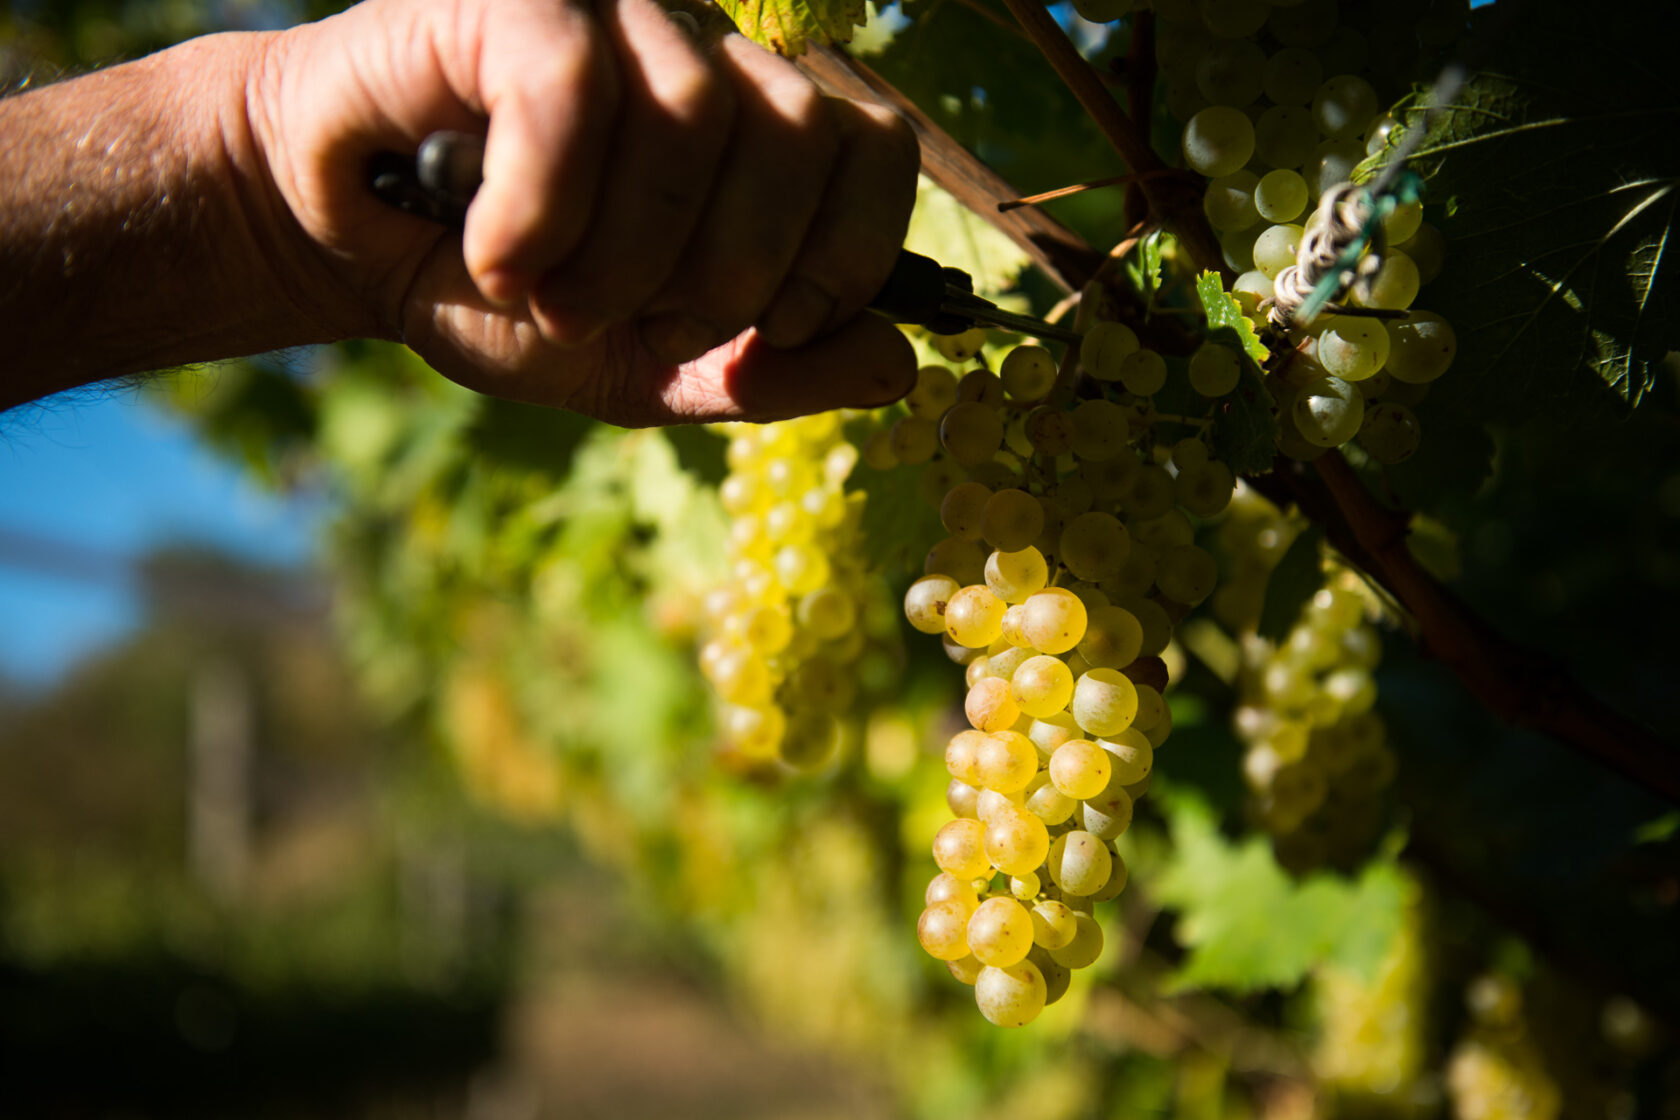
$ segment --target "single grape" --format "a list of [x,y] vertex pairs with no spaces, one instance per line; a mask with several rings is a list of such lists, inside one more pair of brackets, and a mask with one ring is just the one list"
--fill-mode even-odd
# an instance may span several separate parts
[[1078,579],[1096,582],[1108,578],[1118,571],[1130,548],[1130,538],[1125,526],[1111,514],[1095,510],[1079,515],[1068,521],[1060,536],[1060,560]]
[[1226,346],[1210,341],[1203,343],[1190,358],[1188,370],[1189,381],[1194,391],[1203,396],[1213,398],[1225,396],[1235,389],[1240,378],[1241,368],[1237,352]]
[[1439,314],[1428,311],[1412,311],[1409,319],[1388,322],[1387,328],[1391,349],[1385,369],[1397,381],[1412,384],[1424,384],[1439,378],[1450,366],[1456,353],[1456,335],[1450,324]]
[[999,377],[1008,396],[1018,401],[1036,401],[1046,396],[1054,385],[1058,372],[1055,360],[1047,350],[1039,346],[1023,345],[1015,348],[1004,358],[999,369]]
[[1343,140],[1326,140],[1315,145],[1301,170],[1312,196],[1316,198],[1335,185],[1348,181],[1354,168],[1364,157],[1363,146],[1355,139]]
[[1057,837],[1048,848],[1047,867],[1052,881],[1070,895],[1090,895],[1107,883],[1111,869],[1111,854],[1099,838],[1087,832],[1074,830]]
[[899,462],[912,465],[928,461],[939,448],[938,431],[933,421],[913,416],[899,418],[891,430],[891,447]]
[[1031,595],[1043,589],[1048,581],[1048,567],[1042,554],[1038,549],[1030,547],[1016,552],[993,551],[986,562],[986,581],[988,589],[1007,604],[1023,603]]
[[924,893],[924,906],[932,906],[944,901],[957,900],[970,915],[978,905],[979,900],[970,881],[961,879],[950,872],[942,871],[931,879]]
[[1268,172],[1258,181],[1254,196],[1256,208],[1261,217],[1275,224],[1291,223],[1304,212],[1308,199],[1307,184],[1298,172],[1292,169],[1280,168]]
[[930,340],[936,351],[949,361],[959,363],[971,360],[979,353],[986,340],[986,332],[984,328],[977,327],[954,335],[933,334]]
[[1302,226],[1290,224],[1271,225],[1260,233],[1253,248],[1255,268],[1274,281],[1282,270],[1296,264],[1299,246],[1304,235]]
[[958,901],[948,900],[930,905],[922,912],[917,924],[917,936],[924,950],[936,959],[949,961],[970,955],[966,933],[971,914]]
[[978,818],[977,800],[981,791],[977,787],[953,777],[947,784],[946,795],[946,804],[953,816],[959,818]]
[[976,1003],[983,1016],[994,1025],[1006,1027],[1020,1027],[1032,1022],[1043,1010],[1047,997],[1047,989],[1043,975],[1035,964],[1024,959],[1007,967],[984,967],[975,981]]
[[1401,250],[1391,249],[1383,255],[1380,267],[1375,275],[1357,285],[1354,290],[1354,301],[1361,306],[1397,310],[1409,307],[1418,294],[1421,283],[1417,265]]
[[[991,733],[980,744],[976,753],[975,772],[979,784],[986,789],[1005,794],[1013,794],[1025,789],[1039,768],[1037,750],[1027,736],[1006,728]],[[993,696],[1008,700],[1010,689],[1008,681],[998,678],[990,678],[979,683],[989,686]],[[1010,699],[1009,706],[1015,707]]]
[[1005,874],[1016,876],[1032,874],[1043,864],[1049,850],[1050,840],[1047,827],[1041,819],[1022,808],[1013,811],[996,813],[988,822],[984,841],[987,854],[992,864]]
[[944,574],[963,586],[983,583],[986,553],[978,543],[950,536],[938,542],[931,548],[924,561],[924,574]]
[[1143,635],[1139,657],[1155,657],[1165,649],[1172,636],[1172,621],[1160,604],[1151,599],[1138,595],[1118,599],[1117,604],[1132,613],[1139,622]]
[[1220,231],[1246,229],[1259,219],[1255,206],[1255,191],[1258,181],[1254,173],[1246,170],[1241,170],[1209,182],[1203,200],[1204,212],[1213,228]]
[[1309,108],[1297,105],[1274,105],[1263,112],[1253,126],[1255,152],[1262,161],[1274,168],[1291,169],[1301,168],[1310,158],[1320,138]]
[[912,416],[937,422],[945,411],[957,402],[957,378],[946,366],[934,364],[921,367],[918,371],[916,383],[904,400]]
[[1378,463],[1393,464],[1405,461],[1415,453],[1421,441],[1421,428],[1414,413],[1404,405],[1382,402],[1366,410],[1358,436],[1359,445]]
[[1172,507],[1176,491],[1175,481],[1169,473],[1158,465],[1141,466],[1132,477],[1125,490],[1123,499],[1126,511],[1133,519],[1146,520],[1163,515]]
[[[1003,439],[1003,425],[993,406],[974,401],[962,401],[948,409],[940,420],[937,431],[938,441],[955,460],[964,466],[974,466],[987,460],[998,451]],[[972,379],[965,378],[963,384]]]
[[1080,677],[1076,683],[1070,709],[1076,721],[1085,732],[1096,737],[1110,736],[1128,727],[1134,719],[1137,709],[1137,694],[1132,682],[1115,668],[1094,668]]
[[1075,915],[1076,930],[1073,939],[1063,948],[1050,950],[1051,958],[1064,967],[1074,969],[1089,967],[1101,956],[1104,943],[1104,938],[1101,927],[1090,915],[1080,913]]
[[980,962],[995,968],[1004,968],[1023,960],[1032,943],[1033,925],[1028,911],[1014,898],[994,897],[980,904],[969,919],[966,934],[969,948]]
[[1183,132],[1182,149],[1187,165],[1199,173],[1212,178],[1230,174],[1242,168],[1253,153],[1256,143],[1254,126],[1240,109],[1215,105],[1202,110],[1189,120]]
[[1120,379],[1120,367],[1125,358],[1139,348],[1138,338],[1129,326],[1107,321],[1093,324],[1080,341],[1080,363],[1085,372],[1099,381],[1114,381]]
[[1257,224],[1240,231],[1227,231],[1220,236],[1221,252],[1228,268],[1239,273],[1253,269],[1253,246],[1263,227]]
[[980,821],[963,818],[950,821],[940,828],[933,842],[932,850],[936,865],[959,880],[970,881],[990,872],[990,863],[984,851],[984,837],[985,827]]
[[984,369],[973,369],[964,374],[958,382],[958,403],[977,403],[995,409],[1004,403],[1004,392],[1001,382],[991,371]]
[[1155,350],[1140,349],[1127,356],[1121,364],[1119,379],[1127,391],[1139,396],[1150,396],[1160,390],[1165,383],[1167,370],[1164,359]]
[[1199,517],[1208,518],[1216,516],[1228,507],[1235,491],[1235,479],[1228,464],[1215,460],[1200,467],[1181,469],[1176,486],[1176,500],[1185,509]]
[[1291,414],[1299,434],[1311,444],[1325,448],[1338,446],[1352,438],[1358,431],[1363,418],[1363,397],[1353,385],[1342,379],[1331,376],[1314,380],[1298,392]]
[[1031,912],[1035,944],[1047,950],[1062,949],[1072,942],[1077,932],[1076,913],[1062,902],[1055,900],[1044,900],[1035,904]]
[[973,482],[962,482],[950,489],[940,506],[941,521],[946,530],[954,537],[970,541],[979,541],[981,537],[981,517],[985,504],[990,498],[992,492],[982,484]]
[[1195,74],[1197,88],[1210,104],[1244,108],[1257,99],[1262,91],[1266,60],[1265,52],[1256,44],[1244,38],[1211,43],[1197,64]]
[[1080,800],[1100,794],[1107,784],[1111,773],[1111,763],[1107,752],[1090,740],[1074,739],[1060,746],[1052,756],[1048,769],[1051,780],[1059,791],[1071,799]]
[[1060,588],[1050,588],[1030,596],[1025,603],[1022,628],[1033,648],[1047,654],[1061,654],[1073,649],[1084,636],[1088,616],[1084,604],[1072,593]]
[[1176,602],[1191,605],[1199,603],[1212,593],[1217,584],[1218,570],[1217,563],[1209,552],[1193,544],[1185,544],[1164,549],[1158,554],[1156,580],[1162,594]]
[[966,647],[987,647],[1001,636],[1003,615],[1007,605],[981,583],[960,588],[947,600],[945,612],[946,628],[952,638]]
[[1309,103],[1322,82],[1322,69],[1318,58],[1311,51],[1296,47],[1284,47],[1272,55],[1266,62],[1262,75],[1263,92],[1275,104],[1297,106]]
[[1390,356],[1391,340],[1383,320],[1357,316],[1333,316],[1326,320],[1317,340],[1315,353],[1318,361],[1329,375],[1351,382],[1364,380],[1383,368]]
[[[1073,411],[1071,417],[1073,429],[1072,452],[1082,460],[1103,460],[1112,458],[1125,449],[1129,431],[1126,410],[1119,405],[1103,399],[1089,399],[1081,402]],[[1130,363],[1140,354],[1153,354],[1153,351],[1138,351],[1126,360]]]
[[857,605],[851,595],[832,584],[807,593],[800,601],[795,613],[800,626],[819,640],[832,641],[840,638],[849,632],[857,621]]
[[1134,615],[1123,607],[1110,604],[1089,611],[1089,619],[1085,638],[1076,649],[1089,665],[1098,668],[1122,668],[1132,663],[1141,653],[1143,635],[1142,626]]
[[1152,769],[1153,749],[1146,735],[1139,729],[1133,727],[1099,741],[1098,745],[1110,754],[1112,779],[1127,787],[1148,778]]
[[[1010,683],[1002,678],[988,677],[978,681],[969,689],[965,702],[965,711],[973,728],[987,732],[997,732],[1009,729],[1022,714],[1012,696]],[[986,758],[986,746],[981,747],[981,758]],[[987,781],[982,773],[983,784],[997,788]]]
[[1339,74],[1326,80],[1315,93],[1312,104],[1313,117],[1321,133],[1331,140],[1346,140],[1360,135],[1378,114],[1379,104],[1375,89],[1364,79],[1351,74]]
[[1048,717],[1065,709],[1072,695],[1074,684],[1072,673],[1061,659],[1050,655],[1038,655],[1027,659],[1014,673],[1011,683],[1013,698],[1022,712],[1037,719]]
[[1048,775],[1040,772],[1029,785],[1025,798],[1024,807],[1051,827],[1063,824],[1071,818],[1077,807],[1077,803],[1059,792],[1048,779]]

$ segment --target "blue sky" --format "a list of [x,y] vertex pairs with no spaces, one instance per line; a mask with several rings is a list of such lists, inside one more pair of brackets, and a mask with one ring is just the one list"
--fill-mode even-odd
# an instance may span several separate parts
[[[303,565],[314,555],[316,527],[326,508],[321,500],[279,498],[256,487],[237,469],[198,444],[187,425],[128,392],[102,396],[68,396],[0,417],[0,676],[34,687],[52,683],[81,657],[132,631],[141,622],[140,605],[128,576],[133,562],[158,545],[182,540],[211,545],[269,564]],[[58,574],[15,563],[19,534],[110,558],[106,576]]]

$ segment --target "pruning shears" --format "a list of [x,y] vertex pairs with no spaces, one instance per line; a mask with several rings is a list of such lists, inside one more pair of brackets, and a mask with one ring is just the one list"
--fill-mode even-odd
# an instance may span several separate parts
[[[1079,345],[1079,334],[1033,317],[1010,312],[975,294],[971,276],[959,269],[946,267],[929,257],[902,249],[884,286],[868,305],[869,309],[896,323],[916,324],[940,335],[957,335],[978,325]],[[467,209],[481,184],[484,142],[480,136],[456,131],[436,131],[425,138],[414,157],[382,152],[370,166],[369,186],[376,196],[397,209],[459,230],[464,224]]]

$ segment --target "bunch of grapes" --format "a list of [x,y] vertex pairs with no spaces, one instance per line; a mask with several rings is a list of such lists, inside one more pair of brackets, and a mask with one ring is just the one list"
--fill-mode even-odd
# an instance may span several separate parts
[[1471,982],[1465,998],[1474,1025],[1456,1045],[1447,1063],[1446,1084],[1456,1120],[1551,1120],[1560,1114],[1562,1102],[1558,1085],[1549,1077],[1544,1059],[1528,1033],[1524,1019],[1521,989],[1508,976],[1485,975]]
[[1407,898],[1400,927],[1375,971],[1369,974],[1329,962],[1314,971],[1313,1000],[1320,1029],[1311,1062],[1321,1081],[1346,1096],[1372,1097],[1395,1104],[1430,1092],[1422,1083],[1428,1051],[1430,961],[1427,954],[1421,889],[1415,881],[1406,880]]
[[[903,606],[916,630],[941,637],[949,659],[965,667],[967,728],[946,745],[948,821],[932,844],[939,871],[928,886],[917,932],[922,946],[974,989],[981,1012],[997,1025],[1025,1025],[1066,991],[1071,971],[1095,963],[1104,941],[1092,907],[1119,895],[1128,872],[1113,843],[1130,826],[1134,801],[1148,790],[1155,752],[1171,731],[1165,653],[1177,621],[1214,591],[1219,573],[1212,555],[1195,543],[1197,519],[1218,516],[1234,493],[1233,473],[1196,437],[1157,447],[1160,425],[1149,399],[1168,377],[1164,360],[1119,323],[1100,323],[1087,332],[1078,358],[1092,378],[1081,400],[1062,382],[1052,354],[1037,345],[1019,345],[1004,357],[996,372],[976,367],[959,379],[943,365],[924,368],[902,418],[871,440],[863,455],[871,464],[921,466],[924,496],[935,497],[948,536],[934,545]],[[1191,383],[1228,393],[1225,363],[1215,361],[1212,375],[1192,364]],[[943,344],[946,354],[973,356],[961,336]]]
[[[1415,80],[1433,79],[1433,58],[1464,28],[1464,3],[1366,7],[1320,0],[1273,5],[1263,0],[1158,1],[1157,52],[1169,108],[1184,124],[1181,146],[1186,165],[1208,178],[1203,210],[1221,241],[1226,265],[1241,273],[1232,290],[1257,327],[1300,255],[1305,238],[1328,220],[1326,192],[1349,179],[1356,165],[1385,146],[1398,122],[1383,110]],[[1353,440],[1379,464],[1400,463],[1417,451],[1422,433],[1413,409],[1452,362],[1457,344],[1452,327],[1439,313],[1411,309],[1421,286],[1438,274],[1444,253],[1441,233],[1424,222],[1420,204],[1409,201],[1382,218],[1383,243],[1346,297],[1347,314],[1324,313],[1289,330],[1283,357],[1268,380],[1280,417],[1279,450],[1303,461]],[[1357,314],[1362,309],[1407,312],[1402,318],[1376,318]]]
[[1371,674],[1382,654],[1380,636],[1364,618],[1366,603],[1351,572],[1332,564],[1324,585],[1314,594],[1287,637],[1277,645],[1251,633],[1243,636],[1242,700],[1235,714],[1235,727],[1246,748],[1243,769],[1254,798],[1254,816],[1271,835],[1280,864],[1302,872],[1329,863],[1349,864],[1365,853],[1382,819],[1378,802],[1394,775],[1396,760],[1386,744],[1385,724],[1373,708],[1377,689]]
[[730,580],[707,593],[703,605],[707,637],[700,650],[700,666],[720,699],[719,722],[724,741],[749,760],[777,759],[802,768],[826,759],[838,739],[838,716],[851,708],[857,696],[857,662],[870,644],[868,603],[879,594],[876,580],[864,567],[857,539],[863,495],[848,495],[843,487],[859,456],[855,447],[843,437],[838,412],[761,425],[726,424],[728,475],[719,486],[720,499],[731,519],[729,544]]

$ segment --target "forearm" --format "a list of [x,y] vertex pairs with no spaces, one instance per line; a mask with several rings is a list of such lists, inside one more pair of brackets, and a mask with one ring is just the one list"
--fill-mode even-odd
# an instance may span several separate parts
[[308,263],[301,269],[291,216],[272,190],[248,123],[247,92],[264,59],[267,35],[221,35],[200,39],[138,61],[0,101],[0,317],[8,352],[0,371],[0,409],[74,386],[128,374],[364,333],[363,324],[324,322],[316,312]]

